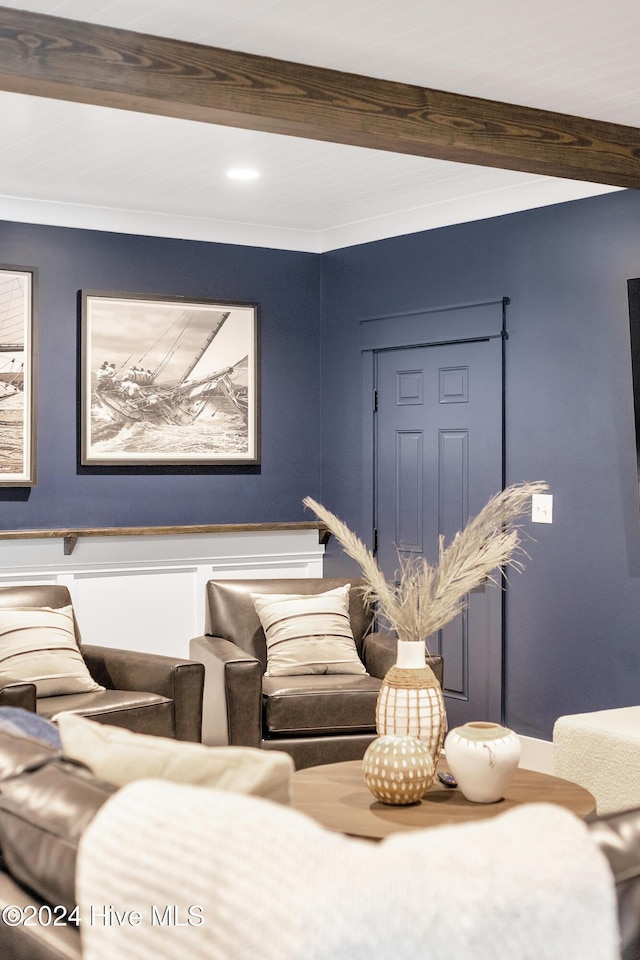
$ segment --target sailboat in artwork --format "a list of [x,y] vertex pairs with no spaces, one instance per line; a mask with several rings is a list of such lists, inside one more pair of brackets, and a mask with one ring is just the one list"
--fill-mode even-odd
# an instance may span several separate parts
[[[0,358],[0,404],[12,397],[20,396],[22,391],[23,368],[23,364],[16,366],[15,358],[10,359]],[[0,343],[0,354],[6,353],[6,349],[5,345]]]
[[171,340],[153,369],[144,366],[145,354],[157,348],[162,336],[135,361],[131,358],[117,371],[115,365],[105,361],[96,373],[94,397],[98,405],[104,409],[112,420],[123,422],[144,422],[172,425],[189,425],[201,417],[215,404],[216,409],[227,408],[239,412],[246,422],[248,415],[248,355],[233,364],[201,376],[193,376],[198,364],[229,316],[230,311],[221,311],[202,345],[178,379],[169,381],[163,379],[163,372],[183,340],[190,325],[201,317],[198,311],[184,310],[177,322],[172,323],[173,332]]

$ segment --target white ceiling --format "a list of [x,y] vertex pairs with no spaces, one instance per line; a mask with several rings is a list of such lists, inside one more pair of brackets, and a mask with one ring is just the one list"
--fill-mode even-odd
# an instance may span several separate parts
[[[4,219],[303,250],[318,251],[606,192],[610,187],[395,154],[0,92],[0,218]],[[419,85],[640,127],[640,3],[636,0],[544,0],[526,5],[507,0],[393,0],[164,0],[3,0],[4,5]],[[260,168],[260,179],[249,182],[228,181],[225,170],[239,164]]]

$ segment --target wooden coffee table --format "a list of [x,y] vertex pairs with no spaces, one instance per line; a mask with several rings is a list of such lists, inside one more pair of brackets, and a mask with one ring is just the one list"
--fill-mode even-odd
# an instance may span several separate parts
[[[548,775],[521,769],[517,770],[502,800],[491,804],[468,802],[457,788],[446,788],[436,779],[424,798],[417,804],[402,806],[387,805],[377,801],[368,789],[363,778],[361,761],[355,760],[307,768],[294,773],[292,785],[292,806],[308,815],[331,830],[350,835],[374,839],[381,839],[395,832],[486,819],[525,803],[546,802],[561,805],[582,818],[596,812],[596,799],[585,789],[568,781]],[[446,763],[440,760],[437,770],[447,770]]]

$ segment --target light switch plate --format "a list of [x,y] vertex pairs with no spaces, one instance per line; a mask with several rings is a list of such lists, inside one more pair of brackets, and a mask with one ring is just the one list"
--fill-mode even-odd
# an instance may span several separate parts
[[543,523],[547,523],[551,524],[553,521],[553,495],[549,494],[532,494],[532,511],[531,516],[532,522]]

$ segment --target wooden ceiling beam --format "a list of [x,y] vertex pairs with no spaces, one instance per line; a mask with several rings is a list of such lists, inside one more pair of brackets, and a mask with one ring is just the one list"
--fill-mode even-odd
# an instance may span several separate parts
[[640,130],[636,128],[456,94],[285,61],[8,8],[0,7],[0,90],[53,98],[401,153],[632,188],[640,188]]

